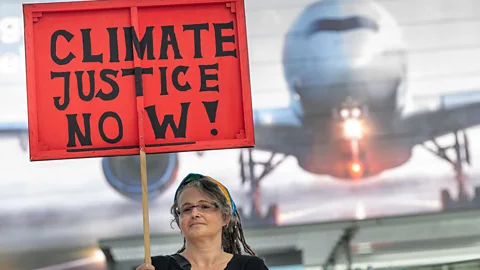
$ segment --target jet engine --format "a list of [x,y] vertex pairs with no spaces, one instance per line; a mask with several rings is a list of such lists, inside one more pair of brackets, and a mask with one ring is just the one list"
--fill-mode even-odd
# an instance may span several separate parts
[[[131,156],[123,156],[107,157],[102,159],[102,165],[104,174],[108,183],[116,190],[123,195],[131,199],[138,201],[142,201],[142,191],[140,169],[140,155],[133,155]],[[178,169],[178,157],[176,153],[168,153],[166,154],[151,154],[147,155],[147,176],[148,196],[149,200],[153,200],[162,194],[174,181],[176,177]]]

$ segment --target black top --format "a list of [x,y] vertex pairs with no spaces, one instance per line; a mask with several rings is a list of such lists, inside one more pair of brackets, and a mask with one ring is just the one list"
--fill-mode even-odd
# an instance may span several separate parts
[[[268,270],[268,269],[264,262],[261,258],[254,256],[247,255],[233,254],[232,259],[228,263],[225,270]],[[182,269],[179,264],[175,260],[175,259],[170,256],[165,256],[161,255],[152,257],[152,264],[156,270],[180,270]]]

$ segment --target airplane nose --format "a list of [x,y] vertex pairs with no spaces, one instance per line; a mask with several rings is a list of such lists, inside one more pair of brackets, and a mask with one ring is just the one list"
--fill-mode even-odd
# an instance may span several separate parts
[[285,40],[285,48],[283,54],[284,72],[296,109],[306,117],[312,117],[331,114],[332,109],[338,109],[346,100],[351,99],[356,103],[361,104],[372,109],[396,106],[396,92],[405,72],[405,58],[401,32],[398,26],[390,15],[370,2],[345,5],[339,1],[333,0],[316,4],[306,9],[291,29]]
[[378,47],[373,40],[374,37],[366,33],[355,33],[351,33],[342,35],[325,33],[326,34],[319,34],[311,38],[310,44],[314,49],[312,50],[317,63],[316,65],[321,73],[333,70],[337,74],[341,74],[343,76],[355,69],[366,67],[374,60],[375,56],[379,51]]
[[[372,72],[375,68],[375,62],[378,50],[372,44],[372,36],[362,31],[353,32],[340,34],[336,33],[322,33],[312,36],[309,41],[310,52],[313,54],[307,68],[309,72],[305,76],[307,84],[313,86],[306,91],[313,91],[312,98],[324,100],[329,100],[332,104],[338,104],[344,102],[345,98],[349,96],[360,101],[367,99],[365,89],[362,88],[362,82],[364,86],[366,81],[372,78]],[[322,92],[320,89],[326,89]]]
[[389,72],[387,67],[388,63],[381,63],[384,58],[381,48],[382,43],[377,42],[375,34],[370,31],[357,30],[348,32],[326,32],[316,33],[305,39],[303,44],[304,48],[297,53],[303,55],[303,62],[296,68],[289,69],[291,76],[294,90],[301,98],[304,113],[328,113],[332,107],[336,108],[346,101],[349,97],[361,104],[370,105],[376,97],[383,98],[384,93],[378,88],[386,86],[374,81],[390,79],[385,74]]

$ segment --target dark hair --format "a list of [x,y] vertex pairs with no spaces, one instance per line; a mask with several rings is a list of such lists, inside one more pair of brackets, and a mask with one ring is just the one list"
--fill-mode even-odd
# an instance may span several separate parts
[[[171,223],[175,222],[179,227],[179,222],[178,199],[181,192],[187,187],[195,187],[206,196],[212,198],[217,204],[222,213],[224,218],[231,217],[229,224],[222,229],[222,246],[224,251],[233,254],[242,254],[240,243],[242,245],[244,250],[249,254],[255,256],[255,253],[246,242],[244,236],[240,217],[237,211],[232,215],[232,208],[224,194],[218,186],[207,178],[203,177],[195,181],[192,181],[183,186],[179,189],[175,200],[171,208],[171,212],[174,218]],[[182,248],[177,251],[177,253],[184,252],[186,245],[186,240],[184,237],[184,243]]]

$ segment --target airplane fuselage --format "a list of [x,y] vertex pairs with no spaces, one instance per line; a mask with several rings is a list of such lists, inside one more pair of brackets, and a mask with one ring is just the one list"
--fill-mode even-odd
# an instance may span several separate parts
[[[305,8],[294,23],[286,36],[283,54],[284,75],[290,89],[291,106],[307,131],[308,147],[299,147],[298,153],[294,153],[301,167],[310,172],[330,175],[341,178],[351,178],[350,170],[355,162],[361,164],[364,175],[373,175],[402,164],[409,159],[412,146],[408,139],[396,136],[395,120],[403,108],[405,96],[404,83],[406,72],[406,61],[401,33],[393,18],[384,10],[373,2],[342,2],[333,0],[317,2]],[[362,112],[355,117],[361,121],[363,135],[361,139],[345,138],[342,134],[347,114],[342,117],[342,111],[349,102]]]

